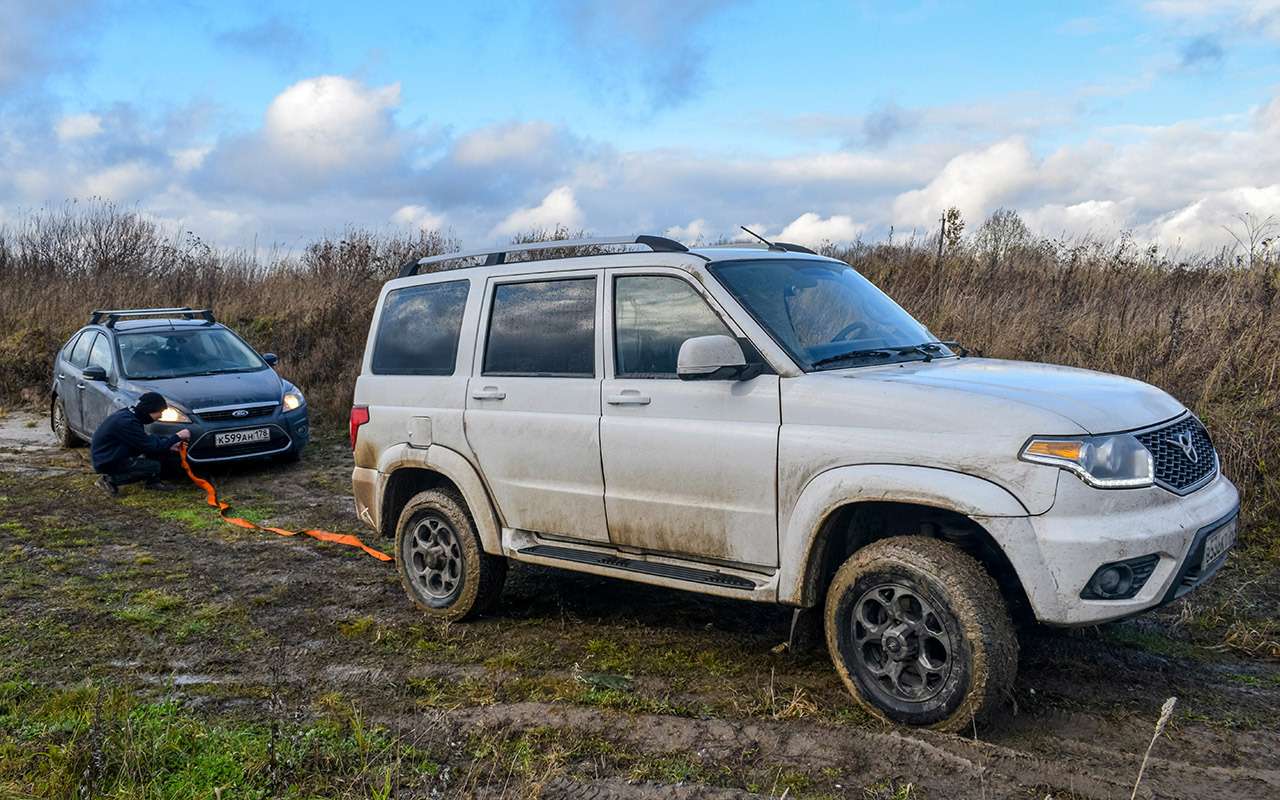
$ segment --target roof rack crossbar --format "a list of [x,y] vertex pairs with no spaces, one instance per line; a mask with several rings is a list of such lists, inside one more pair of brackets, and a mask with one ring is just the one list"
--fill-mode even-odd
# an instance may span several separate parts
[[119,319],[135,317],[168,315],[172,316],[179,315],[186,319],[202,318],[208,323],[212,324],[215,320],[212,309],[194,309],[190,307],[166,308],[92,310],[89,324],[105,323],[106,327],[113,327]]
[[417,275],[422,267],[433,264],[469,259],[483,258],[482,266],[492,266],[505,264],[508,254],[562,248],[579,248],[605,246],[638,245],[648,246],[652,252],[688,252],[688,248],[679,242],[665,237],[648,235],[633,236],[601,237],[564,240],[555,240],[513,245],[497,250],[490,249],[451,253],[421,259],[405,264],[397,276],[402,278]]

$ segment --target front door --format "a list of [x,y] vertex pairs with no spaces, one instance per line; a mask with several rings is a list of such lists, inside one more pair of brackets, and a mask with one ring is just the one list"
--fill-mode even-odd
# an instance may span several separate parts
[[87,366],[100,366],[107,374],[107,381],[94,381],[81,378],[80,401],[81,427],[91,436],[107,416],[123,406],[115,390],[118,374],[112,352],[112,343],[107,335],[99,334],[91,348]]
[[610,537],[617,546],[773,568],[778,563],[776,509],[777,440],[780,422],[779,378],[771,373],[748,380],[678,380],[675,367],[680,346],[687,338],[716,334],[738,336],[695,286],[676,271],[613,270],[611,279],[612,363],[602,387],[601,441]]
[[467,438],[507,527],[581,540],[607,542],[599,436],[601,347],[598,320],[601,315],[598,271],[490,280],[483,313],[476,366],[469,382],[464,424]]

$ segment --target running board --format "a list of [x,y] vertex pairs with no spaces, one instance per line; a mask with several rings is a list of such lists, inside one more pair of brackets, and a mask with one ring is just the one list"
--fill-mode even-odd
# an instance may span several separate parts
[[622,557],[612,554],[580,550],[572,548],[549,545],[535,545],[518,550],[519,554],[593,565],[619,570],[646,574],[693,583],[698,583],[749,591],[757,589],[757,584],[745,578],[707,570]]

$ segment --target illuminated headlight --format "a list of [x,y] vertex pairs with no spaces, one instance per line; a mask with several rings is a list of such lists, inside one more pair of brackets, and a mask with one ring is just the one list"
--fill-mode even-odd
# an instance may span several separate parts
[[1129,488],[1149,486],[1153,484],[1154,471],[1152,455],[1135,437],[1126,434],[1062,438],[1034,438],[1028,442],[1019,456],[1022,460],[1059,467],[1073,472],[1086,483],[1097,488]]
[[158,420],[159,422],[174,423],[189,423],[190,419],[185,413],[171,406],[165,408]]
[[304,397],[300,391],[295,390],[287,392],[283,395],[283,406],[286,411],[292,411],[302,406],[304,402]]

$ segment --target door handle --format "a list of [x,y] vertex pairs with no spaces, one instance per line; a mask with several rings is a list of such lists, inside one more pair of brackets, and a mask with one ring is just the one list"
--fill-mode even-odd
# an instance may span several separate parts
[[482,400],[503,400],[506,396],[505,392],[501,391],[496,386],[486,386],[481,389],[473,392],[471,396],[473,399]]
[[87,389],[86,384],[82,383],[77,383],[77,389],[82,390]]
[[618,394],[607,397],[607,402],[612,405],[648,405],[651,401],[651,397],[641,394],[638,390],[632,389],[627,389]]

